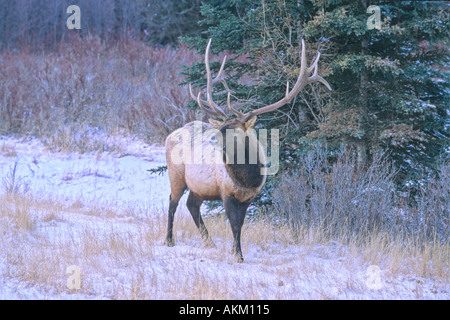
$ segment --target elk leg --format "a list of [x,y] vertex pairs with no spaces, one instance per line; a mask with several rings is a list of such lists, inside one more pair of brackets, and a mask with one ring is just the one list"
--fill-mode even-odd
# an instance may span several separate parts
[[199,230],[201,235],[204,242],[207,247],[215,247],[214,243],[211,238],[203,221],[200,212],[200,207],[203,202],[203,200],[192,192],[190,192],[187,201],[187,207],[191,214],[196,225]]
[[240,202],[233,197],[227,197],[224,201],[224,205],[228,219],[229,219],[233,235],[233,242],[232,253],[234,253],[236,257],[237,262],[244,262],[240,241],[241,231],[245,217],[246,211],[250,203],[248,202]]

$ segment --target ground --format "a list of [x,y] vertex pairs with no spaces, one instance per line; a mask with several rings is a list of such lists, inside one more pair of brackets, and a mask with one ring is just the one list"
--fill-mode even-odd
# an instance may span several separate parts
[[[164,148],[127,137],[117,137],[115,150],[84,154],[50,151],[37,139],[0,138],[0,299],[449,299],[448,258],[443,256],[440,276],[399,266],[405,261],[394,263],[392,257],[365,252],[361,249],[333,241],[317,243],[306,238],[294,243],[288,229],[262,221],[247,221],[244,226],[242,243],[245,263],[236,263],[230,253],[232,241],[230,227],[223,215],[210,215],[204,220],[217,248],[205,248],[184,204],[187,195],[182,199],[175,217],[175,247],[164,247],[168,200],[170,191],[167,175],[150,174],[147,170],[165,164]],[[437,260],[417,261],[426,268]],[[404,264],[414,266],[415,260]]]

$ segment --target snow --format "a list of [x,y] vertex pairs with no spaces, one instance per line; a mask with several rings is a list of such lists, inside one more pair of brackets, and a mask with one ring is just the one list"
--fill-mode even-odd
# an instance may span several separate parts
[[127,147],[127,151],[120,154],[103,153],[98,156],[94,154],[87,155],[51,153],[38,141],[32,141],[24,143],[12,142],[5,140],[0,140],[0,146],[13,145],[17,156],[12,156],[0,158],[0,176],[5,176],[11,170],[11,166],[17,162],[17,175],[27,182],[27,187],[35,194],[46,194],[50,189],[52,196],[69,200],[83,199],[90,202],[103,203],[113,203],[118,206],[131,201],[141,201],[151,194],[158,199],[167,200],[169,187],[167,179],[156,175],[151,175],[147,170],[165,164],[165,159],[162,147],[150,146],[140,143],[135,143]]
[[[167,175],[150,174],[147,170],[165,165],[164,148],[127,137],[122,137],[122,151],[84,154],[51,152],[38,140],[23,140],[0,137],[0,196],[12,183],[12,172],[16,163],[14,179],[18,192],[42,201],[17,202],[0,197],[0,299],[220,299],[449,299],[449,288],[445,279],[423,277],[416,274],[394,273],[385,265],[374,267],[360,256],[335,241],[326,245],[296,244],[273,232],[272,238],[247,241],[243,240],[244,264],[236,263],[230,253],[231,238],[227,222],[220,224],[228,234],[224,236],[212,235],[217,248],[204,248],[198,234],[175,227],[176,246],[170,248],[163,245],[167,204],[170,188]],[[81,276],[81,288],[69,288],[66,282],[71,275],[66,269],[73,265],[79,267]],[[187,225],[193,224],[185,207],[186,194],[176,213],[176,222]],[[6,214],[1,211],[26,212],[31,226],[20,227],[14,226],[16,217]],[[243,226],[255,232],[250,223]],[[373,269],[376,277],[371,278]]]

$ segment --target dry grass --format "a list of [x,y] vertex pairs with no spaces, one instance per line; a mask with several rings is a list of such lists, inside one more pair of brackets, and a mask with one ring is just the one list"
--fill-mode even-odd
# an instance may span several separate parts
[[14,145],[6,142],[5,143],[4,141],[0,147],[0,154],[5,157],[16,157],[17,155],[16,149]]
[[[64,298],[159,299],[288,299],[384,298],[401,297],[409,290],[409,297],[418,298],[429,297],[430,293],[443,294],[448,284],[448,267],[449,245],[436,242],[419,247],[413,241],[406,246],[378,233],[374,233],[365,241],[330,241],[317,229],[303,230],[298,236],[298,243],[293,243],[289,227],[277,227],[261,221],[255,221],[244,224],[242,244],[246,263],[235,264],[231,251],[231,234],[228,221],[221,216],[207,217],[205,222],[216,244],[216,249],[205,248],[190,216],[185,212],[177,212],[174,229],[177,245],[172,248],[163,246],[166,224],[165,210],[149,208],[130,209],[125,217],[110,208],[108,214],[86,214],[87,204],[75,207],[52,201],[45,201],[17,194],[0,198],[0,234],[1,258],[5,260],[2,276],[26,296],[26,287],[36,287],[41,297]],[[378,265],[382,271],[384,289],[374,293],[367,289],[364,273],[368,265]],[[81,271],[81,290],[68,289],[66,269],[72,265],[79,266]],[[427,279],[437,281],[431,285]]]

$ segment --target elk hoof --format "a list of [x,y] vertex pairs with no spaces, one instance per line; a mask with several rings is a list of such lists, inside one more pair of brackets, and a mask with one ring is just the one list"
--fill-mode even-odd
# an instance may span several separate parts
[[208,240],[207,238],[204,242],[205,247],[210,248],[216,248],[215,244],[210,237]]
[[166,239],[164,242],[165,245],[169,247],[171,247],[175,246],[175,242],[172,240]]

